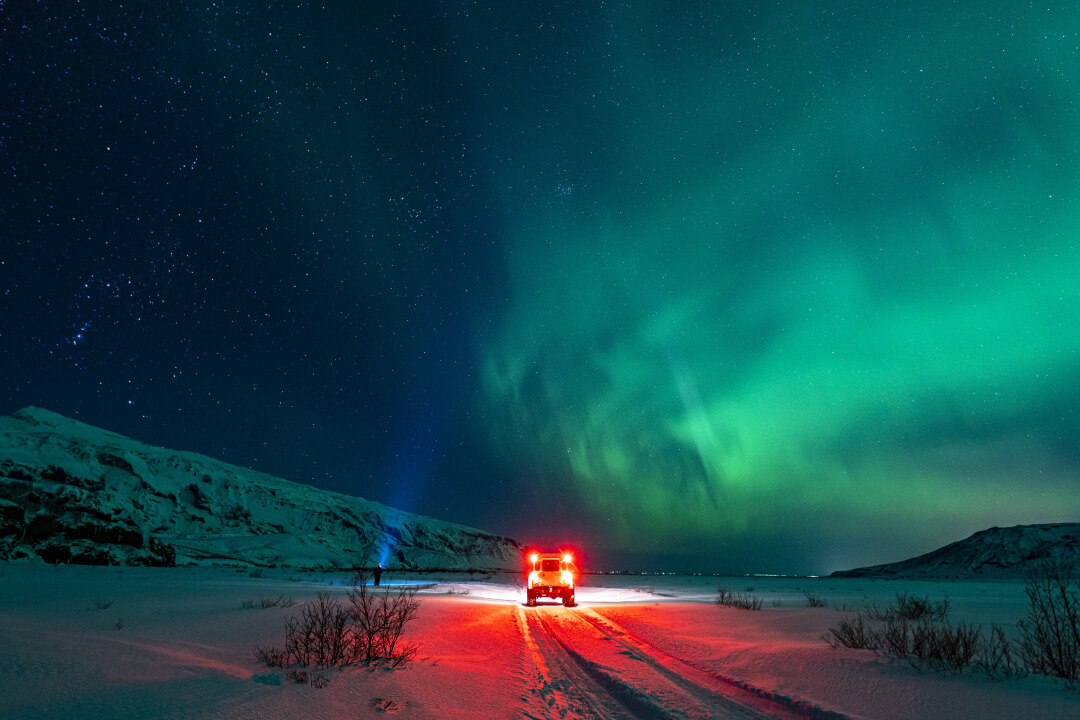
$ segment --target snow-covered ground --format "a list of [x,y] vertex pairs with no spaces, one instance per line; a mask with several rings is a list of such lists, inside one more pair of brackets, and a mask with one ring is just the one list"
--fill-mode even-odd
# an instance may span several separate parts
[[[820,636],[845,613],[869,604],[890,605],[899,591],[950,599],[953,621],[996,622],[1012,633],[1026,606],[1022,582],[931,582],[846,579],[649,576],[585,576],[578,590],[579,608],[565,609],[555,602],[525,609],[518,575],[386,576],[384,580],[420,584],[421,612],[406,634],[421,645],[417,660],[400,670],[350,668],[325,672],[330,684],[321,689],[298,683],[253,660],[254,645],[281,645],[284,617],[321,591],[345,594],[346,575],[268,569],[260,577],[235,569],[0,565],[0,713],[5,718],[289,718],[376,717],[388,712],[406,718],[705,717],[788,717],[917,718],[1080,718],[1080,694],[1041,676],[995,683],[977,674],[940,675],[863,651],[831,649]],[[762,597],[765,608],[756,612],[717,607],[712,602],[719,585]],[[299,603],[291,608],[258,608],[258,601],[284,595]],[[827,608],[807,608],[805,590],[827,601]]]

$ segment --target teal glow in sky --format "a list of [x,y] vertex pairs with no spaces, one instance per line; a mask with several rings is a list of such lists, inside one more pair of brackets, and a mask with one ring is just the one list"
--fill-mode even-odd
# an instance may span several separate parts
[[792,3],[756,10],[687,4],[610,7],[581,28],[529,26],[493,49],[487,63],[521,45],[521,58],[501,67],[506,87],[535,89],[492,101],[489,112],[507,118],[500,185],[509,278],[509,304],[484,352],[485,418],[493,445],[524,473],[537,497],[558,497],[554,504],[612,550],[740,570],[818,572],[915,555],[992,525],[1078,520],[1080,360],[1080,11],[1069,3],[1048,8],[936,2],[922,4]]
[[1080,9],[1076,2],[942,0],[725,2],[441,1],[252,3],[68,3],[43,0],[0,15],[0,158],[0,229],[0,414],[34,404],[133,437],[543,545],[572,544],[587,568],[815,573],[907,558],[994,525],[1080,520]]

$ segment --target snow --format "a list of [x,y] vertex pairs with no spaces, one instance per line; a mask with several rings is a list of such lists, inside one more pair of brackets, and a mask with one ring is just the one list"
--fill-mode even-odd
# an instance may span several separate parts
[[471,528],[396,510],[375,502],[318,489],[229,464],[196,454],[156,447],[37,408],[27,408],[0,420],[0,560],[44,558],[52,562],[95,564],[153,564],[163,562],[150,541],[175,548],[177,564],[348,568],[383,561],[387,567],[470,569],[517,568],[523,551],[517,541]]
[[969,537],[920,556],[899,562],[833,573],[837,577],[868,577],[906,579],[930,578],[1023,579],[1040,563],[1049,559],[1070,567],[1080,563],[1080,522],[1034,525],[1021,525],[1005,528],[995,527],[975,533]]
[[[1014,639],[1027,602],[1018,573],[1042,557],[1074,558],[1080,525],[998,527],[911,561],[825,578],[585,575],[577,589],[577,609],[550,600],[526,609],[521,574],[496,571],[521,568],[522,547],[514,540],[294,483],[191,453],[154,447],[35,407],[0,419],[0,561],[0,678],[0,705],[4,718],[313,718],[397,714],[404,718],[712,718],[1080,718],[1080,694],[1044,676],[993,682],[975,672],[945,676],[867,651],[831,648],[821,639],[831,625],[867,606],[890,607],[900,591],[949,602],[951,621],[1000,626]],[[330,683],[320,689],[256,662],[253,649],[283,644],[284,619],[299,608],[262,607],[264,599],[289,598],[301,604],[324,592],[345,596],[345,569],[384,556],[390,569],[383,581],[415,585],[422,603],[419,616],[407,629],[407,639],[420,643],[420,654],[402,670],[351,668],[319,671]],[[762,598],[763,610],[753,612],[714,605],[718,586]],[[175,549],[178,567],[146,567],[165,560],[159,542]],[[807,592],[825,600],[826,608],[807,608]]]
[[[554,601],[525,609],[520,575],[385,575],[385,582],[418,584],[421,612],[405,634],[421,646],[416,660],[400,670],[351,668],[325,671],[330,683],[323,689],[303,685],[253,660],[253,646],[282,644],[284,619],[294,608],[242,608],[243,601],[286,596],[301,604],[322,591],[344,594],[344,573],[246,569],[53,566],[37,563],[0,565],[0,678],[0,706],[9,720],[56,718],[309,718],[398,716],[404,718],[542,718],[589,716],[598,703],[607,717],[700,717],[731,716],[890,718],[1080,718],[1080,694],[1042,676],[993,682],[977,674],[941,675],[863,651],[830,648],[819,637],[845,613],[836,606],[889,605],[900,591],[951,601],[953,621],[997,622],[1012,632],[1024,611],[1023,585],[1017,582],[929,582],[826,578],[738,578],[585,575],[577,592],[579,607],[567,610]],[[758,613],[718,607],[710,601],[719,585],[763,597],[765,607]],[[827,608],[805,607],[806,589],[827,600]]]

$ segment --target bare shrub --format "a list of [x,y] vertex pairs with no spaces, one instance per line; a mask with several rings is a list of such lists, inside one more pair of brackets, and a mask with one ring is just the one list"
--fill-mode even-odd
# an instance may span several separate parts
[[99,610],[105,610],[109,608],[113,605],[114,601],[112,600],[105,600],[100,598],[95,601],[95,608]]
[[911,645],[908,621],[901,617],[894,617],[888,620],[885,624],[877,633],[878,650],[883,653],[903,657],[907,656],[911,651]]
[[259,603],[261,608],[265,609],[275,607],[287,608],[293,606],[296,602],[291,598],[280,594],[278,598],[262,598]]
[[295,601],[290,597],[280,595],[276,598],[263,597],[258,600],[241,600],[241,607],[245,609],[259,608],[266,609],[276,607],[287,608],[295,605]]
[[886,622],[893,618],[896,614],[894,609],[890,607],[883,610],[879,608],[876,604],[865,603],[862,612],[868,618],[879,621]]
[[1073,577],[1074,567],[1048,560],[1034,569],[1027,577],[1025,591],[1029,601],[1029,608],[1025,617],[1019,621],[1019,654],[1026,667],[1033,672],[1064,679],[1071,688],[1080,680],[1080,592]]
[[715,602],[718,606],[732,607],[747,610],[760,610],[763,604],[763,599],[748,593],[734,593],[724,586],[717,589],[717,596]]
[[402,636],[405,625],[416,617],[421,602],[415,599],[416,589],[401,585],[394,589],[388,586],[381,591],[372,591],[367,580],[366,571],[360,570],[353,574],[352,587],[347,594],[354,628],[352,651],[358,662],[369,664],[376,661],[385,661],[392,667],[396,667],[413,658],[418,648],[417,644],[403,641]]
[[947,620],[950,607],[950,602],[947,596],[937,603],[930,601],[928,596],[918,597],[906,591],[897,594],[895,606],[882,609],[872,604],[864,605],[863,611],[869,618],[884,622],[889,622],[899,618],[909,621],[916,622],[924,620],[934,620],[942,623]]
[[[415,598],[416,589],[405,586],[372,590],[363,572],[354,573],[352,586],[344,599],[320,592],[314,600],[304,604],[285,620],[285,649],[255,647],[255,655],[258,660],[272,666],[284,667],[294,662],[301,667],[324,667],[384,663],[392,667],[398,667],[414,657],[419,646],[402,638],[405,626],[416,617],[420,604]],[[278,598],[274,604],[285,607]]]
[[285,667],[289,659],[288,653],[281,649],[273,647],[268,647],[256,646],[254,649],[254,654],[257,661],[265,664],[271,667]]
[[285,650],[289,657],[300,665],[333,666],[349,664],[353,661],[351,653],[352,639],[350,631],[350,616],[347,608],[328,593],[319,592],[316,599],[302,606],[299,614],[290,616],[285,623],[286,636]]
[[944,622],[947,618],[950,604],[947,596],[939,603],[934,603],[930,601],[928,596],[918,597],[905,591],[897,594],[895,613],[904,619],[911,621],[919,621],[925,619],[931,619]]
[[806,599],[806,606],[813,608],[822,608],[827,606],[826,600],[822,596],[816,595],[811,590],[804,590],[804,595]]
[[119,617],[113,627],[113,630],[116,631],[122,630],[124,626],[124,617]]
[[842,617],[836,626],[831,626],[827,634],[821,636],[823,640],[835,649],[841,647],[857,649],[863,649],[878,650],[878,636],[871,627],[866,623],[861,615],[857,615],[853,618]]
[[991,624],[991,632],[984,636],[981,641],[978,657],[974,664],[976,668],[992,680],[1001,680],[1012,677],[1023,677],[1028,674],[1012,645],[1005,636],[1003,629],[995,624]]
[[911,646],[911,655],[923,662],[932,669],[945,672],[961,673],[964,667],[973,664],[981,644],[981,632],[979,628],[962,623],[955,626],[947,624],[935,624],[928,622],[922,622],[912,629]]

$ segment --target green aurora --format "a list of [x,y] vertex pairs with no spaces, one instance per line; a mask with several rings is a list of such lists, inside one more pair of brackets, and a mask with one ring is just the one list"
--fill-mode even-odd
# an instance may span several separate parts
[[672,567],[709,566],[735,571],[821,572],[915,555],[992,525],[1080,520],[1080,424],[1075,410],[1080,394],[1080,83],[1080,9],[1067,3],[1052,9],[967,3],[787,4],[762,12],[681,2],[609,9],[570,28],[516,21],[519,31],[491,41],[476,64],[497,67],[505,90],[492,89],[494,75],[473,76],[475,95],[488,100],[484,114],[504,130],[490,151],[506,240],[507,312],[484,337],[482,418],[490,447],[522,481],[522,495],[541,505],[525,529],[594,544],[609,557],[654,557]]
[[0,17],[0,65],[9,102],[0,103],[0,213],[0,414],[35,405],[136,438],[542,545],[571,545],[587,569],[815,573],[907,558],[992,526],[1080,520],[1080,9],[1076,2],[942,0],[717,2],[544,0],[400,0],[393,2],[203,3],[25,3]]

